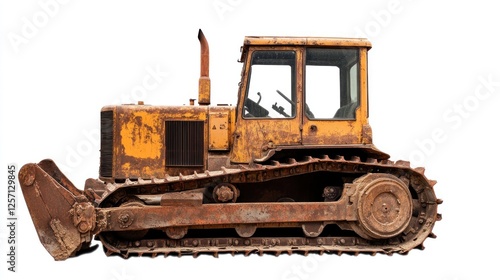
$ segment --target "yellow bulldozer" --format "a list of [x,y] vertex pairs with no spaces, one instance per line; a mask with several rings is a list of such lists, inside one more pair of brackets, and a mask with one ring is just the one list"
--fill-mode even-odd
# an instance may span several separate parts
[[306,254],[310,253],[361,254],[405,254],[415,248],[423,249],[423,242],[428,237],[435,237],[431,229],[441,217],[437,209],[442,200],[437,199],[433,188],[436,182],[425,177],[423,168],[412,168],[407,161],[390,161],[389,155],[377,149],[372,142],[372,132],[368,119],[367,54],[372,44],[367,39],[309,37],[245,37],[241,52],[242,69],[236,106],[210,104],[209,49],[206,39],[200,29],[201,63],[198,103],[180,106],[152,106],[145,103],[105,106],[101,111],[100,166],[98,179],[87,179],[83,191],[72,184],[51,159],[24,165],[18,174],[25,200],[41,243],[56,260],[62,260],[96,249],[91,240],[100,240],[106,255],[135,256],[221,254]]

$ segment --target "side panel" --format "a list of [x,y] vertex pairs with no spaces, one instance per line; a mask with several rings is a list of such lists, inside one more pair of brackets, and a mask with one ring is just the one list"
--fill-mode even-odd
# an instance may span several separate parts
[[300,145],[300,118],[296,117],[295,119],[279,120],[264,119],[260,120],[245,120],[239,123],[235,133],[234,144],[231,155],[231,161],[237,163],[247,163],[254,159],[258,159],[263,157],[267,154],[269,150],[279,146]]
[[[102,139],[108,139],[101,144],[101,158],[100,177],[104,180],[122,180],[128,178],[141,178],[148,179],[153,177],[162,178],[167,175],[191,174],[195,171],[202,172],[206,169],[208,148],[208,131],[207,127],[208,121],[208,106],[157,106],[135,105],[104,107],[102,115],[108,115],[108,121],[102,122],[108,126],[101,129]],[[104,112],[113,112],[113,119],[109,120],[110,113]],[[191,151],[195,145],[198,151]],[[108,133],[111,126],[113,133]]]
[[230,124],[231,120],[229,111],[215,111],[215,112],[211,110],[209,114],[209,151],[228,151],[230,146]]
[[306,145],[331,145],[358,144],[361,142],[362,127],[359,121],[349,121],[341,120],[343,121],[321,120],[310,120],[304,117],[303,144]]
[[216,170],[221,170],[221,166],[230,167],[229,152],[233,144],[233,137],[235,126],[235,106],[219,105],[209,107],[208,124],[208,147],[207,170],[213,171]]

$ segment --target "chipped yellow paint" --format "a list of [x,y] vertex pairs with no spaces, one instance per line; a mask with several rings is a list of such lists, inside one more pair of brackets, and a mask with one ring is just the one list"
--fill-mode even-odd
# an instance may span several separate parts
[[128,173],[130,170],[131,166],[130,162],[125,162],[127,163],[122,164],[122,168],[121,168],[123,171]]
[[130,116],[125,123],[123,123],[120,133],[123,147],[125,155],[141,159],[159,159],[161,155],[161,149],[163,146],[161,135],[162,132],[158,130],[158,114],[152,114],[151,112],[143,111],[131,112]]
[[307,120],[304,122],[303,139],[303,145],[329,145],[358,144],[361,142],[362,127],[359,122],[355,121],[337,120]]
[[154,170],[152,169],[148,166],[144,166],[142,169],[142,173],[140,174],[154,174]]
[[297,117],[292,119],[264,119],[242,120],[236,129],[235,134],[234,146],[231,151],[231,161],[239,163],[248,163],[250,160],[264,157],[270,149],[274,149],[276,146],[289,145],[299,145],[301,141],[300,128],[300,118]]

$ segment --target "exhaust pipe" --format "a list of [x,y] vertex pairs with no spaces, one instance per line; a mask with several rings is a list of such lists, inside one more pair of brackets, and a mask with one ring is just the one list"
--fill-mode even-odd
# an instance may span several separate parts
[[200,42],[201,50],[201,65],[200,69],[199,88],[199,92],[198,105],[210,105],[210,89],[209,66],[209,48],[208,43],[201,29],[200,29],[198,34],[198,38]]

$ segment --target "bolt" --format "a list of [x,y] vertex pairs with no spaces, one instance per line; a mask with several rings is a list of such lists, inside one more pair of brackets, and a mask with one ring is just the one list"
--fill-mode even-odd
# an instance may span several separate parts
[[130,218],[129,214],[121,214],[118,219],[121,224],[126,224],[130,219]]
[[84,222],[80,222],[78,225],[78,230],[82,233],[86,233],[89,229],[90,228],[88,224],[89,223]]

